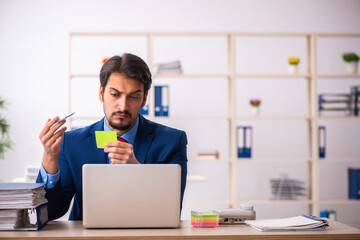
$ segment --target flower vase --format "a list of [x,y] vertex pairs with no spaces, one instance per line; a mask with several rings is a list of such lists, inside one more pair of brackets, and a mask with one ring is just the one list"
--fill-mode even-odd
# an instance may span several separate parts
[[352,75],[356,75],[358,70],[358,62],[354,61],[350,62],[346,62],[345,65],[346,70],[347,74]]
[[256,117],[258,117],[260,114],[260,108],[258,107],[251,107],[250,110],[251,116]]
[[291,64],[289,65],[288,66],[288,70],[289,74],[294,75],[296,75],[298,72],[298,66],[296,65]]

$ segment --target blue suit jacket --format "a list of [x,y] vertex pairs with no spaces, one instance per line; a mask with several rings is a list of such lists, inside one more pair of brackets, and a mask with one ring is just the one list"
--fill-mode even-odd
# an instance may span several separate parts
[[[63,140],[61,144],[61,152],[59,156],[60,176],[60,180],[54,188],[46,190],[46,197],[48,200],[48,209],[49,219],[55,219],[64,215],[68,209],[72,198],[74,197],[73,207],[68,220],[82,220],[82,164],[91,163],[101,164],[108,163],[107,156],[102,149],[98,149],[96,145],[95,135],[95,131],[103,131],[104,117],[103,119],[87,127],[66,132]],[[187,142],[186,132],[171,128],[149,121],[140,115],[139,120],[139,125],[133,148],[135,156],[140,163],[151,164],[169,163],[181,165],[182,172],[181,177],[181,204],[186,184],[187,166],[187,152],[186,148]],[[40,173],[36,182],[42,182]]]

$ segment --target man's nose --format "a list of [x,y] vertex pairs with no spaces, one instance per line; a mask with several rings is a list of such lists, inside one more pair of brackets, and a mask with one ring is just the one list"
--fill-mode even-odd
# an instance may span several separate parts
[[127,100],[126,96],[121,96],[117,101],[117,109],[121,111],[125,111],[127,108]]

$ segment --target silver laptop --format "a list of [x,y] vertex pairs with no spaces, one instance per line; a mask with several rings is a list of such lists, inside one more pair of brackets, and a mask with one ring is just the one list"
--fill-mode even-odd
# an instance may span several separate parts
[[180,221],[181,168],[178,164],[129,164],[123,165],[101,164],[85,164],[82,169],[83,173],[83,226],[86,228],[162,228],[179,227]]

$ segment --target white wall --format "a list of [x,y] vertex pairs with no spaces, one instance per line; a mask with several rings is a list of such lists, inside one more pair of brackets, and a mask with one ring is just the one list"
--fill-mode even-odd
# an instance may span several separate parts
[[68,106],[68,33],[74,31],[227,31],[252,32],[343,32],[360,32],[360,0],[300,0],[196,0],[174,1],[159,0],[149,1],[143,0],[121,1],[110,0],[104,1],[97,0],[81,1],[67,0],[62,1],[28,0],[0,0],[0,96],[5,98],[9,103],[8,110],[5,114],[11,126],[11,138],[14,143],[13,148],[5,154],[5,160],[0,160],[0,181],[10,181],[17,177],[23,177],[27,164],[39,165],[42,157],[42,147],[38,138],[39,132],[48,117],[67,114]]
[[24,174],[26,164],[39,164],[42,156],[42,147],[38,139],[39,132],[48,117],[65,114],[68,107],[67,97],[68,49],[68,32],[73,31],[202,31],[293,32],[360,32],[360,0],[305,0],[301,1],[277,0],[237,0],[197,0],[175,1],[158,0],[150,1],[143,0],[123,1],[110,0],[106,1],[82,1],[0,0],[0,96],[5,97],[9,104],[6,116],[11,126],[11,138],[14,143],[13,150],[6,152],[6,160],[0,160],[0,181],[9,181]]

